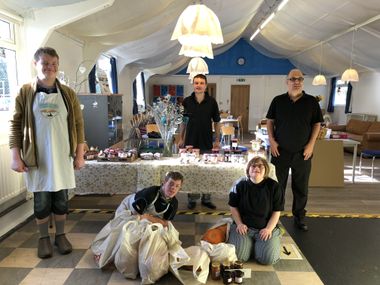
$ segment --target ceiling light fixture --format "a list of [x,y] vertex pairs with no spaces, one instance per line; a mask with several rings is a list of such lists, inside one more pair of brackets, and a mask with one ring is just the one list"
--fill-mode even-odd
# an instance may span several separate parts
[[[260,25],[257,29],[252,35],[250,38],[251,41],[260,33],[269,22],[273,19],[277,12],[278,12],[287,4],[289,0],[283,0],[277,7],[276,11],[271,13]],[[273,6],[269,9],[273,11]]]
[[346,69],[342,75],[341,80],[344,81],[356,82],[359,81],[359,77],[358,72],[354,69],[352,67],[353,58],[354,50],[354,41],[356,29],[353,30],[352,41],[351,53],[350,62],[350,68]]
[[199,57],[195,57],[190,60],[186,73],[189,73],[189,78],[192,83],[192,81],[194,76],[198,74],[208,74],[209,72],[207,63],[201,58]]
[[277,8],[277,12],[278,12],[286,5],[289,0],[283,0],[279,5]]
[[322,66],[323,50],[323,46],[321,43],[320,47],[321,47],[320,61],[319,70],[319,74],[315,76],[312,82],[312,85],[326,85],[326,80],[325,76],[321,74]]
[[179,55],[183,55],[189,57],[207,57],[211,59],[213,59],[214,58],[213,53],[212,46],[210,42],[209,43],[193,45],[189,46],[185,45],[182,45]]
[[[211,44],[222,44],[224,41],[219,19],[213,11],[203,4],[195,4],[187,7],[181,14],[177,22],[171,38],[171,40],[178,40],[184,48],[182,51],[184,55],[191,57],[195,55],[189,55],[195,53],[199,56],[205,57],[206,56],[212,58],[209,51]],[[211,51],[212,53],[212,46]]]
[[271,13],[269,17],[260,25],[260,30],[263,30],[266,25],[274,18],[275,14],[274,12],[272,13]]

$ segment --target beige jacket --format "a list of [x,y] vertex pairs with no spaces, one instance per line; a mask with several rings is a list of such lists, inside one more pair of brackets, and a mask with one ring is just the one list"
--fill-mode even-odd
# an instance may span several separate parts
[[[22,158],[27,167],[38,166],[37,155],[38,151],[38,147],[35,143],[35,123],[33,113],[33,102],[36,96],[37,78],[33,82],[23,85],[20,89],[15,100],[15,108],[10,123],[10,128],[9,145],[11,149],[17,147],[21,150]],[[70,145],[70,155],[74,157],[76,151],[77,145],[84,142],[84,123],[79,101],[75,93],[72,89],[56,80],[56,84],[60,90],[68,112],[68,125]]]

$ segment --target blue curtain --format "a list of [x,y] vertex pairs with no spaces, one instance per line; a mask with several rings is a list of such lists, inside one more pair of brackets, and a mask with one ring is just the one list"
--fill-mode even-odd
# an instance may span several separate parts
[[110,59],[111,71],[111,75],[112,89],[112,93],[117,94],[118,92],[118,86],[117,71],[116,62],[116,58],[112,57]]
[[138,114],[137,96],[137,92],[136,79],[133,82],[133,108],[132,112],[133,110],[133,115]]
[[332,113],[334,112],[334,103],[335,91],[337,78],[335,77],[331,79],[331,86],[329,99],[328,104],[327,112]]
[[351,84],[352,83],[348,83],[346,98],[345,113],[352,113],[351,102],[352,88],[353,88]]
[[95,76],[96,69],[96,65],[94,65],[94,66],[90,72],[88,76],[89,87],[90,93],[96,93],[96,74]]

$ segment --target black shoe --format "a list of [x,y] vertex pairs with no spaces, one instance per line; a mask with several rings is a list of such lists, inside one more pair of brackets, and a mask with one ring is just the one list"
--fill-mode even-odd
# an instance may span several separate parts
[[202,200],[202,205],[210,209],[214,209],[212,210],[216,209],[216,207],[211,201],[209,202],[203,202]]
[[72,252],[72,246],[71,244],[66,237],[66,235],[65,234],[55,235],[55,244],[58,248],[59,253],[63,255],[67,254],[71,252]]
[[308,226],[305,224],[304,219],[294,218],[294,223],[297,228],[305,232],[309,231],[308,230]]
[[189,208],[187,209],[193,210],[196,206],[196,202],[190,201],[189,200],[187,207]]
[[38,244],[38,257],[42,259],[53,257],[52,256],[53,251],[49,236],[46,237],[43,237],[39,239]]

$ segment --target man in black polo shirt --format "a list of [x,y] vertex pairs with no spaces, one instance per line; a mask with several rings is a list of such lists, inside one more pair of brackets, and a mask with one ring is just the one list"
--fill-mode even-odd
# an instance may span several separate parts
[[307,94],[303,90],[303,84],[304,78],[302,73],[299,69],[294,69],[289,72],[286,82],[289,92],[275,97],[272,101],[267,114],[267,127],[272,157],[271,162],[275,165],[277,178],[284,192],[284,198],[289,172],[291,168],[292,180],[293,202],[292,209],[295,225],[300,229],[304,231],[308,230],[305,219],[308,190],[308,184],[311,168],[311,160],[316,139],[320,130],[320,126],[323,119],[320,107],[315,97]]
[[[193,85],[194,91],[190,96],[185,98],[183,102],[184,110],[187,120],[187,124],[182,124],[179,145],[182,146],[191,145],[195,148],[200,148],[201,153],[210,152],[212,148],[219,148],[220,130],[220,117],[218,105],[215,99],[210,96],[206,90],[207,86],[207,77],[201,73],[193,77]],[[211,201],[211,194],[202,194],[202,205],[214,210],[216,207]],[[201,196],[198,194],[188,194],[188,209],[194,209],[196,205],[196,201]],[[213,133],[212,122],[214,122],[215,136],[215,141],[213,145]]]

